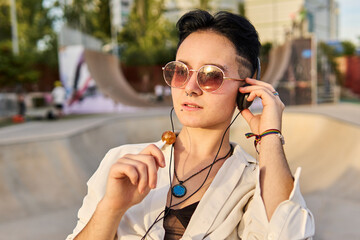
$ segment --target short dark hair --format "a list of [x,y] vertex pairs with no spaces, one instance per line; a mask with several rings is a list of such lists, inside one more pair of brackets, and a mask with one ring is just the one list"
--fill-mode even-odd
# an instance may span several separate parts
[[250,77],[253,76],[257,68],[257,59],[259,55],[261,45],[259,41],[259,37],[256,30],[249,20],[242,16],[225,11],[221,11],[212,16],[208,11],[200,10],[194,10],[183,15],[178,21],[176,25],[179,33],[179,40],[177,49],[185,39],[187,37],[193,32],[210,30],[224,36],[232,42],[235,48],[237,53],[241,58],[239,58],[239,62],[250,71],[251,75]]

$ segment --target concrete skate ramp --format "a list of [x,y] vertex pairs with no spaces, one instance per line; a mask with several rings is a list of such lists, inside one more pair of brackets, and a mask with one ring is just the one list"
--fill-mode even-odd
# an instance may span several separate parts
[[157,108],[153,109],[148,108],[136,113],[123,113],[115,115],[105,115],[79,119],[44,122],[32,122],[0,129],[0,239],[13,240],[41,240],[49,239],[58,240],[63,239],[71,232],[75,225],[77,211],[86,192],[86,182],[96,169],[100,161],[109,149],[127,143],[150,142],[160,138],[162,132],[170,128],[169,115],[170,109]]
[[264,75],[261,79],[262,80],[271,84],[272,84],[276,89],[281,79],[284,75],[290,63],[290,59],[292,51],[292,43],[291,41],[287,41],[286,43],[280,46],[271,49],[269,57],[269,64]]
[[100,89],[103,94],[108,96],[114,100],[114,101],[119,102],[125,105],[142,107],[151,106],[155,105],[148,100],[142,97],[131,87],[125,78],[119,66],[118,60],[115,56],[108,54],[103,53],[90,50],[85,50],[84,54],[86,63],[88,67],[90,73],[96,84]]
[[[117,115],[109,115],[75,120],[41,123],[29,123],[0,130],[0,238],[19,240],[63,239],[75,226],[77,211],[86,192],[86,181],[97,167],[100,160],[109,148],[126,143],[157,141],[163,131],[170,129],[169,108]],[[315,113],[300,113],[297,109],[284,113],[283,132],[286,139],[285,148],[292,170],[302,166],[301,187],[309,207],[315,215],[316,227],[316,239],[357,239],[360,234],[360,146],[359,106],[351,105],[348,116],[355,121],[350,122]],[[255,156],[252,140],[247,140],[243,135],[250,130],[243,120],[238,119],[231,131],[231,139],[238,142],[249,152]],[[181,128],[180,124],[175,121],[176,129]],[[345,115],[336,114],[341,118]]]
[[[352,118],[354,121],[348,122],[320,114],[288,112],[284,115],[283,130],[286,143],[284,146],[289,163],[293,173],[297,167],[301,167],[302,171],[300,185],[308,206],[311,210],[315,217],[316,229],[315,239],[358,239],[360,235],[360,230],[358,226],[360,225],[360,106],[357,106],[354,110]],[[255,155],[254,146],[246,140],[242,138],[241,127],[235,129],[239,133],[232,137],[235,139],[239,138],[241,143],[247,151]]]
[[[360,230],[358,226],[360,225],[360,126],[355,124],[347,123],[320,115],[293,114],[287,115],[285,133],[289,140],[286,147],[287,152],[287,156],[293,169],[298,166],[303,166],[301,185],[308,205],[315,217],[317,232],[315,239],[358,239],[360,235]],[[360,115],[358,114],[357,122],[360,124]]]

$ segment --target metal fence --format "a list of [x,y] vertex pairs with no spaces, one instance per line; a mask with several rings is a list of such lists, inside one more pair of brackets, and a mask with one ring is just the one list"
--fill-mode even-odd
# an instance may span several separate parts
[[8,93],[0,93],[0,117],[8,117],[13,115],[17,113],[17,105],[16,94]]

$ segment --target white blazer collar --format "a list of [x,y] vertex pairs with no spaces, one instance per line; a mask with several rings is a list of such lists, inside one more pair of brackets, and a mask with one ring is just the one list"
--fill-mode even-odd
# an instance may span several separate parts
[[236,145],[234,150],[234,154],[229,158],[225,162],[216,175],[213,181],[202,198],[194,213],[184,234],[182,240],[193,239],[203,239],[215,220],[216,217],[219,213],[236,186],[240,179],[246,166],[250,163],[255,163],[256,161],[242,150],[240,146]]

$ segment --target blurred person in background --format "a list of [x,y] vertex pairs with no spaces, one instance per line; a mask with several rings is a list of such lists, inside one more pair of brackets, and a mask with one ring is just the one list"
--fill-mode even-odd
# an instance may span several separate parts
[[12,117],[12,121],[15,123],[21,123],[25,122],[26,118],[26,113],[27,109],[25,99],[25,93],[21,87],[18,91],[17,89],[16,99],[17,103],[17,114]]
[[158,102],[162,102],[164,99],[164,86],[163,86],[159,84],[157,84],[156,86],[155,84],[154,90],[156,98],[157,103]]
[[55,109],[55,117],[59,118],[63,116],[63,109],[66,99],[66,91],[64,87],[62,85],[61,81],[55,81],[54,86],[55,86],[51,93],[53,101],[53,105]]
[[26,111],[25,94],[23,92],[19,92],[17,95],[18,109],[18,115],[23,117],[24,118],[25,118],[26,112]]
[[[248,20],[243,17],[227,12],[220,12],[214,15],[202,10],[196,10],[185,14],[178,22],[179,42],[175,61],[166,64],[163,69],[165,81],[172,88],[173,109],[182,125],[181,131],[176,134],[170,131],[164,133],[162,141],[150,144],[136,144],[120,146],[109,151],[106,155],[95,173],[88,182],[88,192],[78,213],[79,220],[73,232],[67,239],[127,239],[188,239],[311,239],[314,234],[314,219],[303,198],[299,188],[300,170],[292,175],[285,156],[281,131],[282,114],[284,107],[279,95],[271,85],[252,78],[259,67],[258,59],[260,44],[257,32]],[[241,114],[253,132],[246,136],[256,138],[254,144],[258,153],[256,160],[235,143],[229,141],[229,131],[236,108],[240,110],[234,119]],[[261,99],[263,106],[262,112],[255,116],[247,107],[257,97]],[[170,116],[172,122],[172,110]]]

